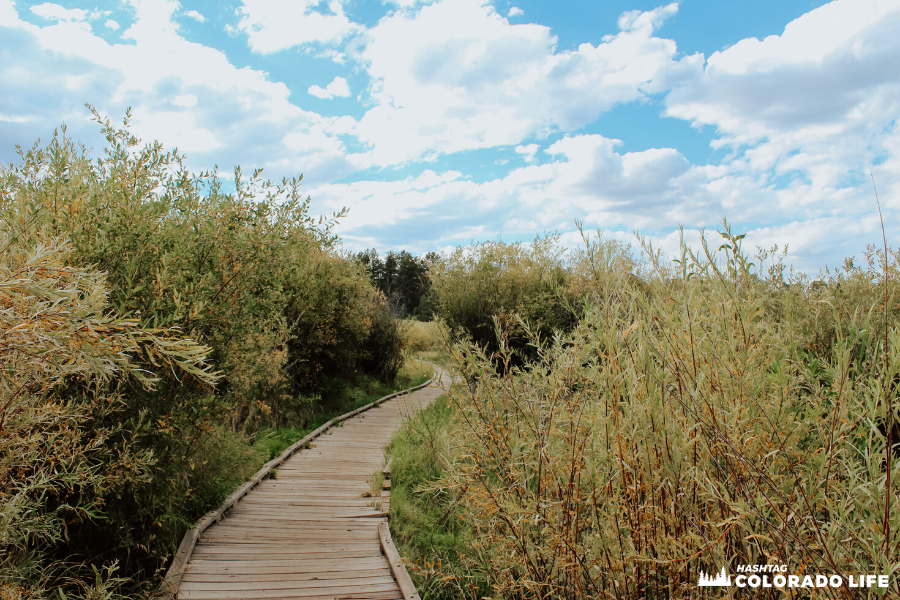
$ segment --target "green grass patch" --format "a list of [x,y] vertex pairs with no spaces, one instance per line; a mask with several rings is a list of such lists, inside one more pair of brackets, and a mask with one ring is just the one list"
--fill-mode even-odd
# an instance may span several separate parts
[[454,493],[432,487],[440,479],[454,452],[451,443],[455,409],[446,395],[442,395],[433,404],[406,421],[385,449],[391,460],[391,482],[390,525],[393,539],[403,557],[411,561],[410,574],[423,600],[436,600],[466,598],[478,599],[488,595],[489,590],[483,579],[470,575],[461,560],[461,549],[472,541],[471,532],[456,509]]

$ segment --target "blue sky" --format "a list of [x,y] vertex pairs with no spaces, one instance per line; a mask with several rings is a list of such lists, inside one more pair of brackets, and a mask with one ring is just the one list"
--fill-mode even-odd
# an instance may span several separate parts
[[418,253],[487,239],[525,240],[540,232],[559,231],[567,243],[576,243],[575,220],[630,242],[636,229],[670,252],[676,247],[679,225],[693,235],[700,228],[714,229],[725,215],[753,246],[790,245],[790,262],[809,273],[861,252],[881,237],[868,169],[878,182],[890,245],[900,242],[900,142],[897,120],[900,115],[900,0],[752,0],[659,2],[616,0],[248,0],[229,2],[150,0],[48,3],[0,0],[0,161],[14,161],[16,143],[27,147],[65,121],[71,135],[99,149],[103,142],[83,103],[88,102],[117,121],[131,105],[137,134],[185,151],[192,169],[262,167],[272,179],[301,173],[316,212],[351,209],[338,229],[347,248],[406,249]]

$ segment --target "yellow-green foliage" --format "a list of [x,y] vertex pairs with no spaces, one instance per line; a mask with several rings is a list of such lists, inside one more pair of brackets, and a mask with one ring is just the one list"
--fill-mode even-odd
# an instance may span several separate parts
[[[542,346],[538,360],[516,368],[512,349],[500,339],[499,353],[492,356],[467,341],[454,348],[453,359],[469,385],[456,386],[450,397],[459,412],[453,432],[456,449],[443,466],[443,475],[428,491],[471,529],[465,542],[455,544],[456,563],[450,567],[428,564],[429,583],[452,597],[470,581],[488,580],[495,598],[706,598],[708,588],[697,588],[698,573],[756,563],[786,565],[790,574],[891,574],[891,590],[873,589],[873,595],[900,595],[900,503],[897,498],[900,461],[892,461],[893,492],[886,493],[886,384],[900,378],[900,336],[896,329],[896,257],[892,260],[887,348],[883,338],[884,288],[877,271],[850,270],[815,286],[804,280],[785,281],[778,266],[767,274],[741,250],[741,237],[726,231],[719,251],[705,245],[694,255],[685,248],[672,268],[651,251],[643,279],[612,245],[593,245],[581,256],[584,294],[592,300],[573,331]],[[853,589],[805,589],[800,597],[852,597]],[[753,597],[783,598],[777,589],[756,589]],[[894,389],[889,390],[895,423],[900,423]]]
[[432,321],[424,322],[410,319],[403,322],[402,330],[404,343],[404,347],[415,354],[439,350],[443,347],[443,343],[437,322]]
[[[155,460],[151,450],[107,443],[128,434],[113,419],[126,403],[113,383],[125,383],[129,378],[148,389],[160,380],[136,361],[144,360],[161,370],[177,372],[187,385],[212,386],[217,379],[206,361],[210,349],[184,337],[174,330],[142,329],[137,322],[110,316],[105,276],[98,271],[70,266],[71,248],[44,228],[31,237],[35,244],[25,247],[6,231],[0,237],[0,387],[0,565],[0,596],[41,595],[42,583],[60,571],[41,555],[63,539],[67,525],[101,513],[106,492],[148,479]],[[76,391],[63,399],[55,394],[67,381]]]
[[410,572],[420,596],[429,600],[457,598],[482,598],[490,589],[485,585],[485,577],[467,577],[468,573],[460,566],[460,547],[471,542],[471,531],[451,504],[452,498],[442,491],[434,492],[421,489],[440,477],[457,452],[454,447],[453,428],[454,408],[446,395],[441,395],[434,403],[405,420],[386,448],[386,452],[391,461],[390,521],[392,536],[403,557],[411,562]]
[[495,318],[514,344],[523,340],[519,317],[525,319],[541,334],[548,338],[556,329],[569,329],[574,320],[565,286],[567,274],[563,251],[558,244],[558,236],[537,237],[530,243],[516,243],[490,242],[457,248],[448,256],[432,264],[429,272],[437,302],[437,313],[453,329],[463,332],[480,344],[494,344]]
[[[44,336],[27,342],[35,347],[4,355],[1,406],[15,406],[36,390],[47,397],[48,423],[70,423],[73,430],[59,435],[94,438],[98,450],[91,469],[108,483],[86,492],[76,485],[73,492],[87,508],[47,529],[57,557],[97,564],[118,559],[123,574],[139,579],[155,572],[175,548],[185,528],[243,480],[247,445],[242,436],[262,426],[304,426],[328,401],[338,387],[335,379],[359,374],[391,380],[403,358],[397,323],[385,298],[372,285],[362,265],[341,256],[331,228],[337,218],[313,219],[297,179],[268,183],[256,172],[248,179],[235,169],[235,191],[227,194],[217,173],[190,174],[181,155],[166,151],[158,142],[143,144],[125,126],[118,128],[94,114],[109,144],[97,159],[58,131],[47,145],[20,152],[20,162],[0,169],[0,257],[20,297],[3,295],[4,343],[15,345],[24,334]],[[27,256],[46,257],[53,265],[25,270],[55,289],[42,293],[37,283],[18,281]],[[152,457],[135,463],[142,476],[114,477],[119,454]],[[49,445],[36,454],[24,448],[2,458],[28,469],[54,446]],[[41,502],[48,515],[70,497],[54,488]],[[30,360],[56,365],[55,377],[35,378]],[[109,410],[99,410],[90,398],[116,398]],[[198,359],[208,360],[205,372],[192,372]],[[36,425],[35,440],[50,436]],[[211,384],[210,370],[219,374],[215,389]]]

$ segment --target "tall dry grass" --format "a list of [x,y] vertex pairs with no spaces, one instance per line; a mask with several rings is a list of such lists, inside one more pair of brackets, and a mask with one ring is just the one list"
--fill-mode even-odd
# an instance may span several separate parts
[[[776,589],[726,590],[731,597],[855,598],[900,595],[900,512],[885,487],[887,458],[885,384],[893,398],[900,375],[900,333],[894,327],[898,303],[890,286],[887,309],[877,263],[890,257],[872,253],[868,271],[852,265],[819,284],[786,277],[781,265],[756,266],[727,227],[718,251],[705,242],[697,253],[684,246],[675,263],[667,263],[648,245],[646,265],[635,265],[616,244],[589,243],[573,269],[588,301],[576,329],[543,342],[531,336],[540,360],[522,367],[498,330],[499,351],[490,355],[467,341],[454,346],[451,357],[469,385],[455,387],[451,399],[456,408],[455,457],[442,466],[442,477],[425,490],[471,529],[453,565],[425,565],[430,587],[443,588],[448,598],[460,593],[462,580],[487,579],[496,599],[604,598],[617,599],[722,597],[723,590],[696,587],[699,573],[749,564],[786,564],[789,574],[890,574],[890,589],[815,588],[783,592]],[[884,343],[885,314],[888,320],[887,348]],[[900,473],[894,460],[894,483]]]

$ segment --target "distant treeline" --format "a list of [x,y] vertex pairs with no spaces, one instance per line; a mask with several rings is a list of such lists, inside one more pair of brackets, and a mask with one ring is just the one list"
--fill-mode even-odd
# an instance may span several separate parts
[[433,319],[435,307],[434,296],[431,292],[430,269],[441,260],[440,255],[432,251],[422,256],[415,256],[404,250],[399,252],[389,251],[382,260],[375,248],[356,254],[357,260],[366,267],[376,288],[392,301],[401,317],[410,317],[425,321]]

